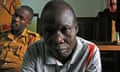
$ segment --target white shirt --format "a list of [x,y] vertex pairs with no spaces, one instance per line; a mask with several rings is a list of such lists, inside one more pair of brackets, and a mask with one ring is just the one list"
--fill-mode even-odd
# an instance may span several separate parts
[[[71,59],[69,60],[64,64],[58,60],[53,57],[49,52],[49,51],[46,47],[44,41],[45,40],[42,40],[33,44],[34,45],[29,46],[24,58],[21,71],[24,72],[86,72],[84,71],[89,72],[101,72],[101,65],[100,52],[96,45],[91,42],[90,42],[79,37],[76,37],[77,41],[77,45]],[[89,53],[88,44],[93,44],[94,46],[93,54],[87,67],[86,69],[86,61],[87,63]]]

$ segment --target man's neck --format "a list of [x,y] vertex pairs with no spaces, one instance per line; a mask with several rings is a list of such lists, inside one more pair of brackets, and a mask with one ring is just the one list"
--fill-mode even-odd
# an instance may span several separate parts
[[17,37],[24,31],[20,30],[12,30],[12,35],[13,33],[14,37]]

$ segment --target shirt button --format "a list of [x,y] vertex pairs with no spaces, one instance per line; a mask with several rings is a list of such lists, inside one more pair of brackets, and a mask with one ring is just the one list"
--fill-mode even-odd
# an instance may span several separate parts
[[3,63],[6,64],[7,64],[7,62]]
[[10,48],[9,51],[13,52],[12,51],[14,50]]

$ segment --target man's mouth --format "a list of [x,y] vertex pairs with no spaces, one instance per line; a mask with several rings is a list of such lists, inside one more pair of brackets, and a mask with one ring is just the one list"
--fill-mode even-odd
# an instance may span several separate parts
[[12,27],[17,27],[17,24],[16,23],[12,23]]
[[66,45],[62,44],[63,45],[57,45],[56,48],[57,50],[64,54],[66,51],[67,53],[67,49],[68,49]]

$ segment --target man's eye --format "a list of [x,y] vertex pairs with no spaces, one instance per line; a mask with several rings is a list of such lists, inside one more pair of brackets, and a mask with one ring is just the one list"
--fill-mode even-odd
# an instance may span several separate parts
[[53,33],[55,31],[51,30],[45,30],[45,34],[49,35]]
[[51,34],[53,32],[49,31],[46,31],[46,34]]
[[71,29],[72,28],[64,28],[63,27],[62,32],[67,34],[70,33]]
[[17,17],[18,17],[22,20],[24,20],[24,17],[16,13],[12,16]]
[[16,12],[13,16],[13,17],[17,17],[18,15]]
[[23,16],[19,16],[21,20],[24,20],[24,17]]

